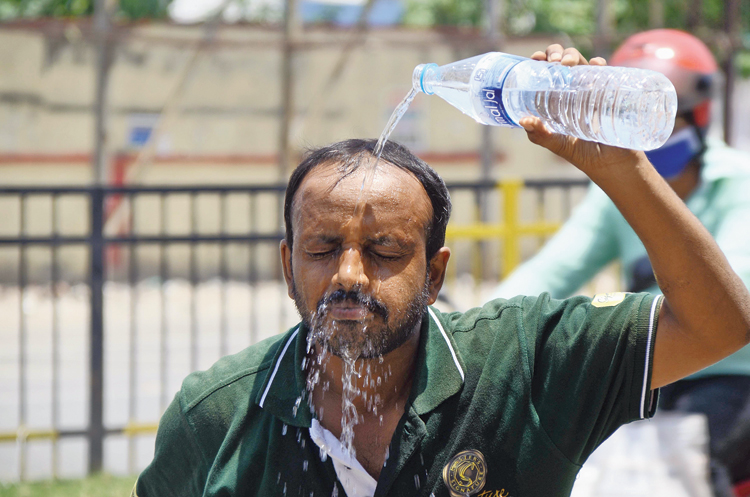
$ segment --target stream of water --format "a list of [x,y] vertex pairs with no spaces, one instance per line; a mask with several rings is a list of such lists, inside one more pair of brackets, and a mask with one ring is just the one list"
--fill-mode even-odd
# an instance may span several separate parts
[[365,173],[355,209],[354,216],[356,220],[363,212],[366,203],[367,195],[371,189],[378,163],[384,147],[386,143],[396,126],[408,109],[411,103],[417,94],[417,90],[411,89],[406,96],[394,110],[389,119],[374,148],[373,153],[375,160],[368,163],[365,167]]
[[[367,412],[379,417],[381,425],[383,421],[383,415],[378,413],[380,395],[367,398],[367,392],[359,388],[358,384],[364,374],[364,382],[371,387],[380,386],[391,376],[389,371],[376,375],[369,364],[364,372],[361,364],[357,367],[356,361],[362,351],[346,348],[340,356],[343,362],[342,383],[342,412],[340,441],[350,456],[356,457],[354,445],[354,428],[363,418],[363,413],[358,413],[354,402],[357,396],[363,397]],[[323,322],[328,308],[326,303],[314,312],[311,321],[311,327],[307,339],[307,358],[303,361],[302,368],[307,370],[306,392],[303,393],[311,409],[315,409],[312,400],[314,390],[319,383],[332,353],[327,344],[336,330],[336,322],[327,327]],[[364,175],[352,219],[353,223],[363,216],[382,151],[389,137],[415,97],[417,93],[413,88],[396,108],[390,117],[373,151],[375,158],[365,165]],[[322,408],[315,414],[322,423],[324,414]],[[317,354],[311,353],[315,344],[322,345],[318,347]],[[321,387],[323,392],[328,390],[329,385],[325,384]],[[295,406],[295,414],[301,400],[301,396]],[[321,450],[321,457],[324,461],[327,456]],[[367,332],[366,325],[363,325],[362,334]],[[383,364],[383,357],[378,360]]]

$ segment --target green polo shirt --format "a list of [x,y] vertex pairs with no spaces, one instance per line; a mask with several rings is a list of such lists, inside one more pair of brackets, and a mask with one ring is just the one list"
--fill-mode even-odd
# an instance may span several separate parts
[[[544,294],[539,297],[519,297],[509,300],[496,300],[468,312],[444,314],[430,307],[422,322],[416,374],[408,404],[391,442],[388,458],[379,478],[375,496],[450,496],[447,480],[461,476],[473,484],[473,495],[514,497],[569,496],[577,471],[591,452],[622,424],[651,416],[655,393],[650,390],[652,351],[661,297],[644,294],[617,294],[594,298],[579,297],[554,301]],[[134,494],[140,497],[242,496],[345,496],[330,459],[320,457],[320,451],[310,437],[311,412],[299,399],[306,381],[301,366],[305,351],[305,327],[299,326],[280,336],[274,337],[217,362],[209,371],[190,374],[160,422],[154,459],[138,478]],[[469,457],[454,459],[444,477],[444,468],[459,453],[470,450]]]

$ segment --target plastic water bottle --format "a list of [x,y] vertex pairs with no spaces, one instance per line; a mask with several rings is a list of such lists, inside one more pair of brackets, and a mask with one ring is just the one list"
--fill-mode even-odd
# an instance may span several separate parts
[[621,67],[581,65],[570,67],[497,52],[492,52],[442,66],[435,64],[420,64],[413,72],[413,89],[428,94],[436,94],[481,124],[518,127],[519,120],[526,116],[537,116],[554,132],[625,148],[640,150],[651,150],[659,147],[668,139],[673,129],[677,106],[677,97],[672,83],[661,73],[643,69]]

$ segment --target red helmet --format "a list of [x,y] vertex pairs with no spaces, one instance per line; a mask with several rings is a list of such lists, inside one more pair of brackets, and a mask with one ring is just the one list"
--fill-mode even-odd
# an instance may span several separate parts
[[657,29],[631,35],[615,52],[610,59],[610,65],[644,68],[657,71],[666,75],[674,85],[678,98],[678,115],[692,113],[693,122],[702,129],[709,125],[710,118],[710,101],[718,67],[714,57],[704,43],[692,35],[681,31],[670,29]]

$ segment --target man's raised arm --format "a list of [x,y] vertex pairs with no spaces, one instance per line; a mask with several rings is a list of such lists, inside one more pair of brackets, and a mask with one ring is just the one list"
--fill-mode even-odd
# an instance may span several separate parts
[[[612,147],[552,133],[536,118],[523,118],[520,123],[526,130],[531,141],[546,148],[567,160],[587,174],[611,199],[640,238],[646,248],[660,288],[665,298],[660,311],[656,336],[651,387],[656,388],[677,380],[706,367],[731,354],[750,342],[750,294],[740,279],[731,268],[723,254],[709,233],[650,164],[644,153]],[[552,45],[544,52],[534,53],[532,59],[558,61],[569,66],[588,63],[577,50]],[[603,58],[593,58],[591,65],[605,65]]]

